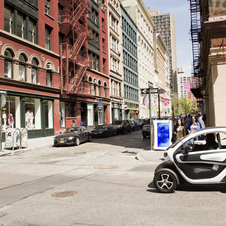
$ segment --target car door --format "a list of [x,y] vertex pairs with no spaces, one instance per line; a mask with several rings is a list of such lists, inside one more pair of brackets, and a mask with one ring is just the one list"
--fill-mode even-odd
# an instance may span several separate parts
[[85,127],[83,127],[84,135],[84,142],[88,141],[89,135],[89,130]]
[[[179,168],[188,178],[193,179],[207,179],[212,178],[216,176],[225,168],[226,162],[226,146],[221,146],[218,139],[218,146],[209,148],[202,140],[198,140],[200,136],[198,136],[188,141],[184,144],[175,152],[174,156],[174,160],[176,164]],[[189,148],[190,144],[190,151],[183,151]]]
[[83,127],[82,126],[79,128],[79,132],[80,142],[84,142],[85,140],[85,136]]

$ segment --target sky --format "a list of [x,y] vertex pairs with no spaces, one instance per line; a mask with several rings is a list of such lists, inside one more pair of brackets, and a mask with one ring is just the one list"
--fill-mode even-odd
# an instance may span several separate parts
[[148,6],[151,9],[159,9],[160,14],[163,13],[170,13],[174,17],[176,30],[176,39],[177,59],[177,67],[183,67],[186,75],[190,75],[192,71],[192,65],[193,61],[192,52],[192,46],[190,30],[190,1],[186,0],[143,0],[143,2],[148,10]]

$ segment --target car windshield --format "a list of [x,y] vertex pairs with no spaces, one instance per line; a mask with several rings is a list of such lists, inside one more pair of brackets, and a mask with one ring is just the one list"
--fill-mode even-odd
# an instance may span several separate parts
[[70,133],[77,132],[79,129],[79,127],[67,127],[69,128],[65,128],[65,130],[61,133],[65,134],[66,133]]
[[111,124],[116,125],[120,125],[124,123],[121,121],[115,121]]
[[94,129],[103,129],[107,128],[107,125],[99,125]]

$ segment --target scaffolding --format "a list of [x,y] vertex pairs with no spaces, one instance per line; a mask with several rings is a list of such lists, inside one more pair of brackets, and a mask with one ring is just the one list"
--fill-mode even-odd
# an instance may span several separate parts
[[193,58],[193,73],[195,77],[199,77],[201,76],[199,59],[200,55],[200,49],[199,38],[201,30],[201,26],[200,11],[200,0],[190,0],[190,5],[191,23],[191,38],[192,42]]
[[87,92],[88,94],[87,88],[88,86],[82,81],[87,69],[92,67],[93,61],[88,55],[88,40],[92,40],[92,28],[88,26],[87,19],[87,14],[92,13],[92,5],[91,0],[59,0],[59,4],[64,8],[59,11],[59,28],[60,32],[63,36],[62,42],[60,46],[60,53],[61,75],[61,95],[70,95],[77,94],[83,92]]

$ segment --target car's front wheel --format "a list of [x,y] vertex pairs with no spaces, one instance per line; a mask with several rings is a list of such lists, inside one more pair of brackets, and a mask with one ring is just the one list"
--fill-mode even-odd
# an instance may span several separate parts
[[76,137],[75,141],[75,145],[78,146],[79,146],[80,142],[80,141],[79,137]]
[[170,172],[166,170],[161,170],[163,171],[158,172],[155,176],[153,181],[155,188],[159,191],[163,193],[171,193],[175,190],[177,186],[177,182],[175,176]]

